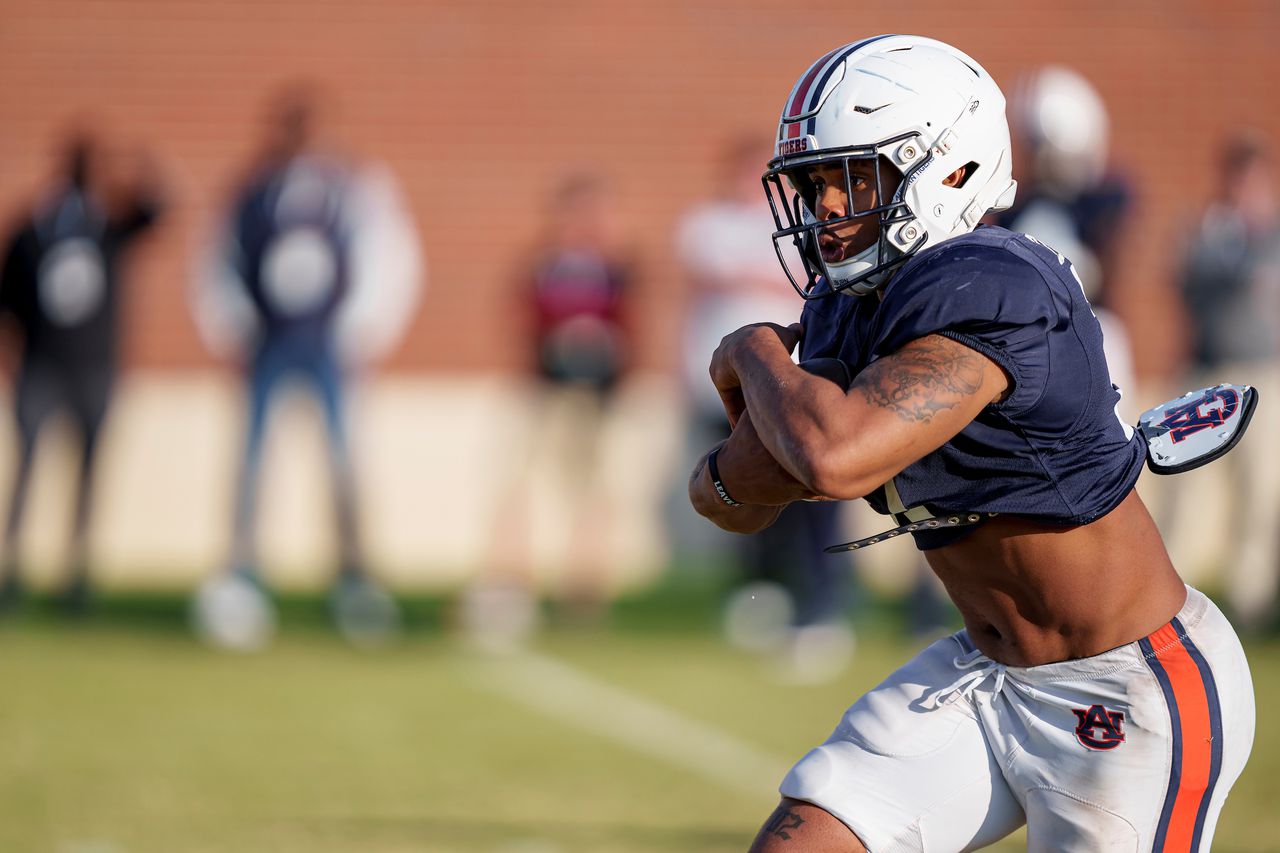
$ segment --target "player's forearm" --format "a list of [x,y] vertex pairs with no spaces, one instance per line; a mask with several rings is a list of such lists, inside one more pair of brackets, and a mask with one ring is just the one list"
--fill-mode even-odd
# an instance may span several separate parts
[[782,467],[815,494],[837,497],[858,497],[849,493],[847,472],[842,470],[840,488],[832,490],[832,460],[847,460],[849,455],[843,445],[850,426],[831,417],[830,413],[839,410],[845,394],[835,383],[808,373],[794,364],[784,348],[773,345],[766,339],[754,342],[735,351],[733,363],[741,382],[744,398],[761,442]]
[[691,504],[699,514],[726,531],[745,534],[757,532],[769,526],[777,519],[783,507],[741,503],[737,506],[732,506],[725,502],[715,487],[707,465],[707,458],[705,455],[695,467],[689,480],[689,495]]

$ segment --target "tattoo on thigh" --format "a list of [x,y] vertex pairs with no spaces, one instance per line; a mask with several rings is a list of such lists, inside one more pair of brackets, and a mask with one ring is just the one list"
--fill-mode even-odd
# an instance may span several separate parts
[[787,830],[796,830],[806,821],[788,806],[780,805],[765,824],[765,831],[770,834],[783,840],[790,840],[791,836]]
[[974,350],[940,335],[931,335],[913,342],[895,354],[875,361],[859,374],[855,384],[869,404],[892,410],[905,420],[927,423],[937,414],[960,405],[982,387],[984,359]]

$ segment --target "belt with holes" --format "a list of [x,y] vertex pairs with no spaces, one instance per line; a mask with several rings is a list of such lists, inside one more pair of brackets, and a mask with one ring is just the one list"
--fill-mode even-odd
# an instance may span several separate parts
[[837,553],[858,550],[898,536],[903,534],[974,525],[997,514],[969,512],[934,517],[900,526],[872,536],[845,543],[830,546],[823,549],[825,553]]

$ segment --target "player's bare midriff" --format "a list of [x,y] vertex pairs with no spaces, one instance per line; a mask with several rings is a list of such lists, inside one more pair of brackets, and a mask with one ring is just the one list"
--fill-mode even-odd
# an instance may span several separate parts
[[1135,490],[1115,510],[1091,524],[1067,528],[1048,526],[1013,517],[996,517],[956,544],[924,553],[960,611],[973,642],[984,654],[1006,665],[1031,666],[1095,655],[1142,638],[1174,618],[1185,602],[1186,589],[1170,560],[1153,521]]

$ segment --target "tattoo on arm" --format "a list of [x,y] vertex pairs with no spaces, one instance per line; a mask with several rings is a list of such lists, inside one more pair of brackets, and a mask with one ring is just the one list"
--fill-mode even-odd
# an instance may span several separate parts
[[895,411],[903,420],[927,423],[937,414],[960,405],[982,387],[985,358],[972,349],[940,335],[930,335],[913,342],[892,355],[875,361],[858,375],[854,384],[869,404]]
[[788,830],[796,830],[806,821],[788,806],[784,804],[779,806],[767,821],[764,828],[765,832],[786,841],[792,838]]

